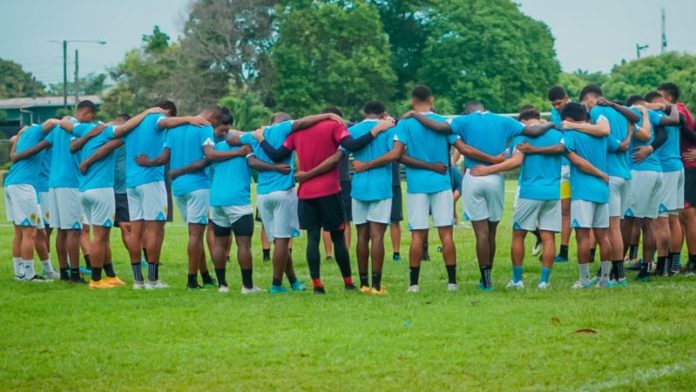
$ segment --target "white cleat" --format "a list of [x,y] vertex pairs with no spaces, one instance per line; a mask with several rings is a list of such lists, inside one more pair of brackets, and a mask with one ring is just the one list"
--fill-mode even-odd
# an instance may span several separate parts
[[450,292],[458,291],[458,284],[454,283],[456,284],[449,283],[447,286],[447,291]]
[[412,285],[410,286],[409,286],[406,292],[409,293],[418,293],[419,291],[419,285]]
[[223,293],[225,294],[229,292],[229,287],[225,285],[221,285],[218,290],[219,293]]
[[134,281],[133,286],[132,285],[133,290],[141,290],[145,289],[145,283],[142,281]]
[[549,283],[547,282],[540,282],[537,287],[538,289],[545,290],[550,288],[551,287]]
[[535,256],[539,256],[543,250],[543,245],[540,241],[539,243],[535,243],[534,247],[532,249],[532,255]]
[[147,290],[164,289],[169,287],[167,284],[160,280],[159,280],[152,282],[148,281],[144,284],[144,288]]
[[524,285],[523,281],[520,281],[516,282],[512,280],[508,282],[508,283],[506,286],[507,289],[517,289],[519,290],[524,289]]
[[265,292],[265,290],[255,286],[252,288],[247,288],[242,286],[241,290],[241,294],[246,295],[258,294],[259,293]]
[[60,275],[58,272],[52,271],[50,272],[46,272],[44,273],[44,277],[49,280],[56,280],[60,279]]

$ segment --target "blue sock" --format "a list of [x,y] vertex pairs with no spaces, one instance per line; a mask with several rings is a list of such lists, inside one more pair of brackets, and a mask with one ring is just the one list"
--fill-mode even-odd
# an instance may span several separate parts
[[543,267],[542,266],[541,271],[540,283],[545,282],[543,283],[548,283],[551,270],[550,268]]
[[513,281],[515,282],[519,282],[523,280],[523,267],[521,266],[513,266]]

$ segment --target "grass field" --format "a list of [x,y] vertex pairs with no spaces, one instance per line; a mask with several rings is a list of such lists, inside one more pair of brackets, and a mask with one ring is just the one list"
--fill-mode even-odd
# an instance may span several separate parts
[[[431,261],[422,267],[420,294],[407,295],[408,263],[386,260],[384,283],[391,294],[383,298],[343,292],[336,264],[324,263],[322,271],[329,294],[321,298],[305,292],[279,296],[262,295],[246,297],[239,294],[240,277],[236,264],[227,270],[232,292],[224,296],[215,291],[191,292],[185,291],[185,228],[179,224],[167,226],[164,246],[162,276],[173,288],[151,292],[131,291],[130,286],[97,292],[56,282],[44,285],[20,283],[12,279],[10,246],[12,233],[9,226],[0,229],[0,390],[521,390],[693,390],[696,386],[696,278],[678,277],[641,284],[633,282],[624,289],[575,291],[569,288],[578,275],[575,262],[557,265],[551,276],[552,290],[536,291],[540,263],[528,256],[525,274],[526,291],[508,291],[503,287],[510,277],[509,249],[511,208],[515,183],[507,182],[506,213],[498,235],[499,250],[494,271],[495,290],[490,294],[477,291],[478,270],[475,264],[473,231],[462,227],[456,229],[460,292],[446,293],[446,274],[436,248],[435,233],[431,233]],[[255,278],[258,285],[266,288],[270,285],[271,265],[262,263],[259,236],[254,237]],[[116,268],[129,283],[132,279],[125,252],[115,231],[113,239]],[[308,282],[308,272],[304,256],[304,239],[295,243],[297,271]],[[401,253],[406,255],[410,237],[404,232]],[[581,329],[593,329],[596,333],[575,333]]]

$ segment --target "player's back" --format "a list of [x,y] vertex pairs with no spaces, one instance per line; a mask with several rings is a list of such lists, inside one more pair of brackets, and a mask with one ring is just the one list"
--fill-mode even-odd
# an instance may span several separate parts
[[[629,124],[628,119],[615,109],[610,107],[602,106],[595,106],[590,112],[590,117],[595,124],[600,116],[604,116],[607,120],[610,126],[610,137],[614,139],[616,143],[620,143],[627,137]],[[630,168],[629,151],[624,152],[616,151],[609,151],[607,155],[607,175],[624,178],[630,178]]]
[[[201,127],[188,124],[184,124],[168,130],[165,145],[170,149],[170,166],[171,170],[176,170],[184,168],[194,162],[204,159],[205,155],[203,149],[205,145],[213,146],[213,128],[209,125]],[[177,196],[182,196],[193,191],[210,187],[210,182],[205,170],[199,170],[194,172],[184,174],[173,180],[172,185],[173,194]]]
[[[351,196],[356,199],[365,201],[380,200],[391,197],[392,193],[392,166],[388,164],[359,173],[355,173],[352,178],[352,183]],[[363,149],[353,153],[354,159],[364,162],[368,162],[378,158],[388,153],[393,148],[394,128],[381,133]],[[378,119],[367,119],[347,129],[352,137],[356,139],[370,132],[378,123]]]
[[[49,176],[49,187],[54,188],[77,188],[79,185],[79,175],[77,157],[70,150],[70,144],[73,136],[61,128],[60,125],[56,125],[49,135],[46,139],[50,143],[52,152],[51,169]],[[78,120],[72,119],[75,123]]]
[[[564,137],[565,144],[568,150],[575,153],[601,171],[606,172],[606,168],[607,144],[606,137],[597,137],[575,130],[566,130]],[[575,165],[571,165],[571,187],[573,191],[571,196],[573,200],[584,200],[599,203],[608,203],[609,191],[608,185],[602,179],[579,170]]]
[[[637,163],[631,160],[631,169],[639,171],[654,171],[659,172],[662,170],[659,158],[656,153],[651,153],[644,159],[641,162]],[[630,151],[634,151],[638,148],[651,145],[655,136],[654,129],[651,122],[650,129],[650,138],[646,141],[638,139],[634,134],[631,140],[631,146]],[[638,131],[643,125],[642,113],[637,109],[633,107],[632,111],[640,117],[639,121],[635,124],[635,128],[634,132]],[[654,118],[654,114],[651,114],[652,111],[648,111],[648,122],[651,116]]]
[[[115,158],[115,154],[112,150],[106,157],[95,162],[89,167],[88,171],[81,176],[80,183],[80,190],[83,191],[90,189],[105,188],[112,188],[114,184]],[[97,152],[103,146],[110,141],[114,139],[114,126],[107,126],[96,136],[91,139],[84,145],[80,154],[81,161],[83,161]],[[92,127],[87,127],[81,134],[88,132]]]
[[156,157],[163,152],[166,133],[158,127],[158,123],[161,118],[165,118],[164,114],[156,113],[150,113],[125,137],[126,147],[126,181],[128,187],[135,187],[144,184],[164,180],[164,167],[144,167],[137,164],[135,158],[139,155],[143,154],[151,159]]
[[[520,192],[520,197],[527,199],[542,200],[556,200],[560,199],[561,155],[539,154],[530,154],[525,156],[520,172],[519,180]],[[523,136],[515,137],[515,144],[526,142],[535,147],[549,147],[562,143],[563,135],[560,131],[553,129],[535,138]]]
[[[290,166],[291,170],[287,175],[276,171],[259,171],[257,192],[260,194],[266,194],[277,191],[288,189],[294,187],[294,156],[292,153],[289,157],[278,163],[284,163]],[[290,120],[269,126],[264,128],[264,138],[272,147],[277,149],[284,143],[288,136],[292,131],[292,121]],[[242,143],[250,145],[254,153],[255,157],[264,162],[271,164],[276,164],[265,152],[258,141],[254,138],[251,132],[241,135]]]
[[[36,187],[41,167],[43,151],[28,158],[13,163],[5,180],[5,185],[30,184]],[[24,131],[17,141],[16,153],[20,153],[38,144],[43,140],[45,135],[42,131],[42,126],[39,124],[34,124]]]
[[[237,157],[230,159],[213,163],[213,176],[210,189],[210,206],[217,207],[250,205],[250,190],[251,172],[245,157]],[[217,143],[214,147],[216,151],[236,151],[242,147],[236,146],[231,146],[225,141]]]
[[[476,112],[469,114],[460,116],[453,120],[451,126],[454,133],[460,136],[465,143],[481,151],[490,155],[498,155],[504,153],[511,138],[520,134],[524,127],[521,123],[510,117],[504,116],[489,112]],[[478,165],[490,165],[490,163],[480,161],[466,157],[464,165],[468,168],[472,168]]]

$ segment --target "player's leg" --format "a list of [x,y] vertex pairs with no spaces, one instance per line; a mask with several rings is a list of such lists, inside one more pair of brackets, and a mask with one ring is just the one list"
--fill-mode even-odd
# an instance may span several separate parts
[[341,193],[327,196],[318,199],[318,207],[320,211],[321,220],[324,230],[329,231],[334,249],[334,256],[339,267],[346,290],[355,290],[356,288],[353,283],[349,253],[345,239],[346,211]]
[[655,233],[656,225],[654,219],[646,218],[636,219],[636,225],[643,231],[643,243],[642,252],[643,262],[639,271],[636,277],[636,280],[641,280],[646,281],[650,279],[650,267],[653,261],[653,256],[655,253],[657,247],[656,240],[656,231]]
[[372,264],[371,272],[372,274],[372,294],[383,294],[387,292],[383,289],[382,280],[382,274],[385,254],[384,237],[387,227],[386,223],[369,222],[369,226],[371,247],[370,252]]
[[254,226],[254,218],[252,213],[241,217],[232,223],[232,228],[237,246],[237,256],[242,278],[242,294],[255,294],[262,291],[253,284],[253,264],[251,246],[251,242]]
[[590,288],[591,286],[589,275],[590,259],[590,247],[589,238],[590,228],[585,228],[575,227],[575,231],[577,254],[579,273],[579,280],[572,288]]
[[609,229],[605,228],[593,228],[593,231],[600,250],[601,264],[601,270],[600,279],[597,287],[604,288],[610,287],[611,272],[612,266],[612,260],[611,262],[612,255],[615,255],[613,248],[614,244],[611,242],[610,237]]
[[688,261],[686,269],[686,274],[691,275],[696,272],[696,208],[692,207],[690,203],[687,207],[680,212],[680,217],[683,229],[685,239],[689,256],[688,257]]
[[401,241],[401,226],[399,221],[390,223],[390,237],[392,245],[392,261],[398,261],[402,258],[400,257]]
[[429,194],[429,204],[432,216],[433,225],[437,228],[448,278],[448,285],[447,287],[449,291],[454,291],[458,290],[456,271],[457,264],[456,259],[456,249],[453,237],[454,209],[454,194],[449,190],[445,190],[437,193]]
[[544,205],[542,201],[526,199],[517,196],[515,203],[513,217],[513,228],[511,242],[512,278],[508,283],[506,288],[524,289],[523,278],[523,262],[525,254],[525,245],[524,243],[527,233],[531,231],[536,231],[539,220],[541,209]]
[[57,229],[55,248],[58,259],[59,265],[59,272],[61,276],[61,281],[69,281],[70,279],[68,259],[67,250],[67,231],[62,229]]
[[[299,200],[297,213],[300,227],[306,230],[307,234],[307,238],[306,257],[314,291],[315,294],[325,294],[325,290],[321,280],[320,267],[321,258],[319,248],[322,235],[320,210],[318,207],[317,199],[311,199],[307,200]],[[327,244],[325,239],[324,244]]]
[[46,229],[43,227],[39,227],[37,231],[35,243],[35,249],[41,263],[43,267],[44,276],[48,279],[57,279],[61,276],[56,272],[55,272],[51,263],[50,255],[48,245],[48,235]]
[[203,288],[198,284],[197,277],[202,262],[207,274],[207,266],[205,266],[204,247],[204,237],[206,225],[202,224],[188,223],[188,243],[187,247],[188,261],[187,289],[196,289]]
[[512,274],[512,280],[507,284],[507,288],[524,288],[523,281],[523,262],[525,251],[525,246],[524,241],[527,234],[527,230],[517,229],[513,229],[512,233],[511,244]]
[[401,260],[400,249],[401,251],[401,227],[400,223],[403,219],[402,193],[400,185],[392,188],[392,194],[390,214],[390,235],[392,247],[392,260],[397,261]]
[[143,248],[146,253],[146,259],[148,267],[148,274],[146,288],[157,289],[169,287],[159,278],[159,270],[162,244],[164,239],[164,229],[167,217],[167,213],[172,210],[168,206],[168,197],[166,187],[164,181],[160,181],[142,185],[138,187],[143,197],[142,211],[144,223],[143,226]]
[[407,292],[419,292],[419,278],[421,261],[423,260],[424,245],[427,241],[428,229],[430,225],[429,218],[429,198],[427,194],[421,193],[407,193],[406,203],[409,229],[411,232],[411,242],[409,246],[409,256],[410,284]]
[[82,230],[81,229],[74,229],[66,230],[66,238],[65,243],[68,256],[68,261],[70,265],[71,283],[86,283],[80,275],[79,265],[80,257],[80,243],[82,235]]
[[667,272],[671,275],[678,274],[681,270],[681,251],[683,243],[683,230],[679,218],[679,211],[671,211],[669,215],[670,235],[670,249],[668,257],[668,262],[670,266],[670,270]]
[[261,239],[263,259],[264,262],[267,262],[271,260],[271,245],[268,237],[266,233],[265,228],[263,223],[261,223]]
[[655,220],[653,225],[656,239],[657,251],[657,266],[655,272],[656,276],[662,276],[668,273],[666,266],[669,255],[670,241],[671,237],[669,219],[668,214],[664,213]]
[[13,225],[13,232],[12,253],[14,272],[14,276],[17,281],[23,279],[24,273],[24,266],[22,260],[21,249],[22,237],[21,239],[22,233],[21,229],[18,225]]
[[103,285],[97,282],[102,281],[102,271],[107,252],[108,244],[108,239],[110,232],[110,227],[104,227],[96,225],[92,225],[92,231],[93,237],[90,243],[90,249],[92,272],[91,277],[90,288],[104,288],[115,287],[109,284]]
[[559,252],[554,261],[557,262],[568,262],[568,249],[571,233],[571,191],[569,179],[569,166],[562,166],[561,173],[562,173],[561,190],[561,234]]
[[85,273],[89,273],[87,271],[91,270],[91,246],[92,241],[90,237],[91,229],[90,225],[84,221],[82,227],[80,238],[80,249],[82,252],[85,263]]
[[21,232],[20,255],[23,267],[23,281],[32,281],[43,282],[47,280],[42,277],[37,275],[34,266],[34,251],[36,236],[36,228],[32,226],[14,226]]
[[325,260],[329,260],[333,258],[333,244],[331,240],[331,236],[329,232],[324,230],[321,230],[321,235],[324,248]]
[[356,226],[357,239],[356,244],[356,254],[360,283],[360,291],[369,294],[371,290],[369,282],[369,268],[370,246],[371,229],[367,217],[371,202],[365,202],[355,199],[351,199],[353,216],[353,220]]
[[216,239],[213,244],[213,248],[211,252],[216,276],[218,283],[220,293],[225,293],[230,292],[226,278],[227,251],[229,247],[230,237],[232,231],[231,227],[224,227],[212,222],[212,230]]

